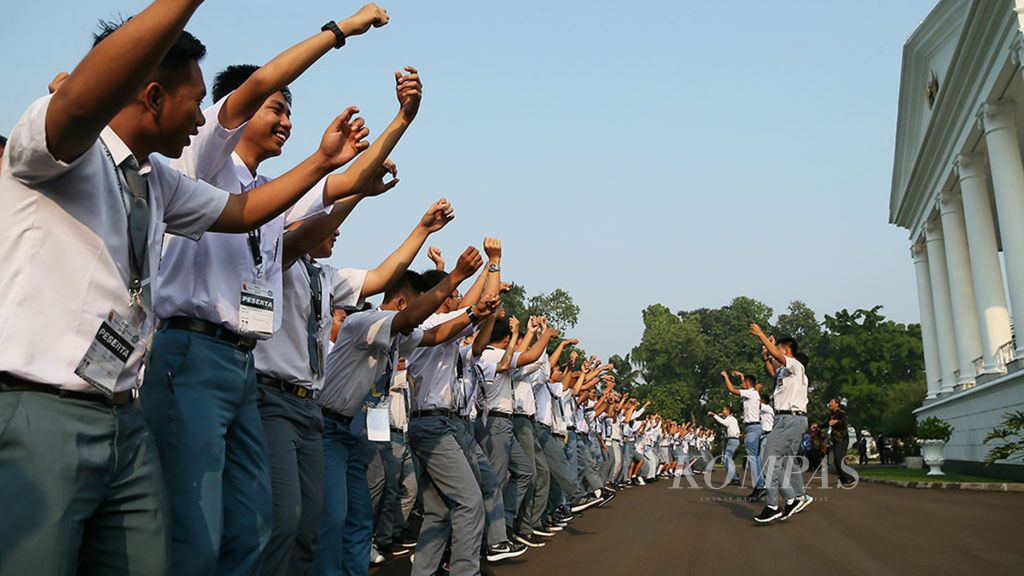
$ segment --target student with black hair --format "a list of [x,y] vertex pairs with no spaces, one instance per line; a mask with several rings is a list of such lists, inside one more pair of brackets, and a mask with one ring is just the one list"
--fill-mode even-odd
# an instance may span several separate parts
[[760,393],[761,385],[757,383],[754,377],[734,370],[731,374],[741,380],[741,388],[737,389],[733,384],[726,371],[722,371],[722,375],[729,393],[740,396],[743,408],[743,427],[746,456],[746,466],[751,469],[755,487],[747,499],[757,500],[765,495],[764,482],[761,472],[760,459],[760,445],[763,432],[761,421],[761,402]]
[[367,572],[372,538],[373,520],[365,465],[376,448],[368,441],[366,426],[372,410],[388,410],[379,405],[387,392],[399,357],[407,357],[417,346],[436,346],[455,339],[469,324],[492,314],[498,306],[497,294],[482,298],[470,311],[426,331],[417,328],[461,283],[481,267],[483,259],[475,248],[469,247],[462,255],[452,273],[432,289],[420,274],[407,271],[386,289],[383,302],[379,308],[355,314],[347,318],[340,330],[336,344],[326,359],[324,387],[318,399],[324,416],[324,510],[317,541],[312,575],[363,574]]
[[[786,519],[801,511],[813,501],[812,497],[806,494],[801,469],[797,464],[796,459],[802,436],[807,427],[807,405],[808,381],[803,363],[796,358],[800,354],[797,341],[792,338],[784,338],[777,341],[765,335],[757,324],[750,324],[750,333],[760,340],[766,354],[766,365],[777,365],[773,402],[775,413],[773,428],[765,443],[765,473],[767,493],[767,506],[753,519],[759,523],[767,523],[781,519]],[[780,494],[784,501],[784,506],[779,505]]]
[[7,142],[7,138],[1,135],[0,136],[0,175],[3,171],[3,165],[4,155],[6,148]]

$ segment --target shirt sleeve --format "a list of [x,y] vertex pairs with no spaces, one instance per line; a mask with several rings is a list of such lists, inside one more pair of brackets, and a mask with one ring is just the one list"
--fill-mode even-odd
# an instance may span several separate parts
[[173,234],[197,240],[215,223],[223,211],[229,197],[229,193],[204,182],[191,179],[179,172],[153,159],[153,176],[160,178],[164,204],[164,221],[167,225],[167,232]]
[[324,213],[329,213],[334,206],[324,206],[324,190],[328,176],[322,179],[318,182],[292,206],[285,213],[286,227],[294,223]]
[[64,162],[53,157],[48,148],[45,124],[48,107],[52,96],[46,96],[35,101],[25,112],[11,133],[4,154],[6,168],[14,178],[29,186],[35,185],[51,180],[69,172],[84,161],[86,157],[99,152],[95,145],[70,163]]
[[713,418],[720,424],[724,426],[725,424],[726,426],[726,420],[718,415],[716,414],[712,414]]
[[796,359],[791,357],[787,357],[785,367],[789,374],[800,377],[802,379],[805,371],[804,366]]
[[332,307],[337,308],[345,306],[356,306],[363,300],[361,295],[367,272],[363,270],[348,268],[341,269],[325,266],[331,291],[331,299]]
[[[351,342],[357,349],[368,350],[382,347],[389,350],[392,340],[390,332],[391,323],[396,313],[383,313],[379,311],[367,311],[348,316],[342,326],[342,331],[348,332],[347,336],[351,335]],[[337,340],[342,341],[341,333]]]
[[[399,335],[399,346],[398,350],[400,356],[407,356],[413,352],[421,343],[424,335],[424,331],[418,328],[412,331],[409,335]],[[389,332],[390,330],[390,321],[389,323]]]
[[180,158],[173,162],[174,166],[191,178],[208,181],[215,177],[231,159],[231,155],[242,138],[247,123],[230,130],[220,125],[219,114],[230,94],[203,111],[205,124],[198,129],[198,133],[192,137],[189,145],[185,147]]

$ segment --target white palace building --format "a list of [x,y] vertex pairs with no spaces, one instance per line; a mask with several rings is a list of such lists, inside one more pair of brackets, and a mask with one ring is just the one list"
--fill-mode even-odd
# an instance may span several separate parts
[[941,0],[907,42],[904,49],[890,206],[890,222],[910,232],[911,253],[916,271],[927,380],[927,398],[915,414],[920,419],[938,415],[956,428],[945,450],[946,469],[1024,479],[1024,466],[1003,463],[984,470],[980,467],[989,449],[982,440],[1009,410],[1024,410],[1024,336],[1013,328],[1024,326],[1024,161],[1022,157],[1024,122],[1024,0]]

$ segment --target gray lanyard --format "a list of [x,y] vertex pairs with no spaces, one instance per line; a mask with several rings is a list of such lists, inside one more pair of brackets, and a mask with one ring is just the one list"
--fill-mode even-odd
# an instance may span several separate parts
[[[142,273],[148,273],[148,259],[146,255],[148,244],[148,232],[150,216],[148,202],[148,185],[145,178],[138,173],[137,164],[131,156],[124,162],[130,162],[127,170],[119,167],[106,144],[100,142],[115,171],[115,176],[127,221],[127,235],[129,251],[129,281],[127,286],[133,297],[141,295],[144,303],[148,308],[148,291],[142,288]],[[128,184],[131,201],[130,208],[126,200],[127,196],[121,182],[121,174]]]

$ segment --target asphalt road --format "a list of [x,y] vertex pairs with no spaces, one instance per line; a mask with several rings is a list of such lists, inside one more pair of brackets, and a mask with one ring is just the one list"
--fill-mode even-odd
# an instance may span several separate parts
[[[810,574],[892,576],[924,574],[1024,575],[1024,494],[905,488],[864,483],[850,490],[809,488],[816,501],[803,512],[784,522],[761,527],[750,519],[762,507],[742,501],[749,489],[671,489],[671,482],[663,480],[648,486],[623,490],[606,508],[589,510],[540,549],[531,549],[521,557],[488,567],[496,576],[695,575],[741,574],[745,576]],[[409,575],[410,565],[406,556],[370,572],[376,576]]]

